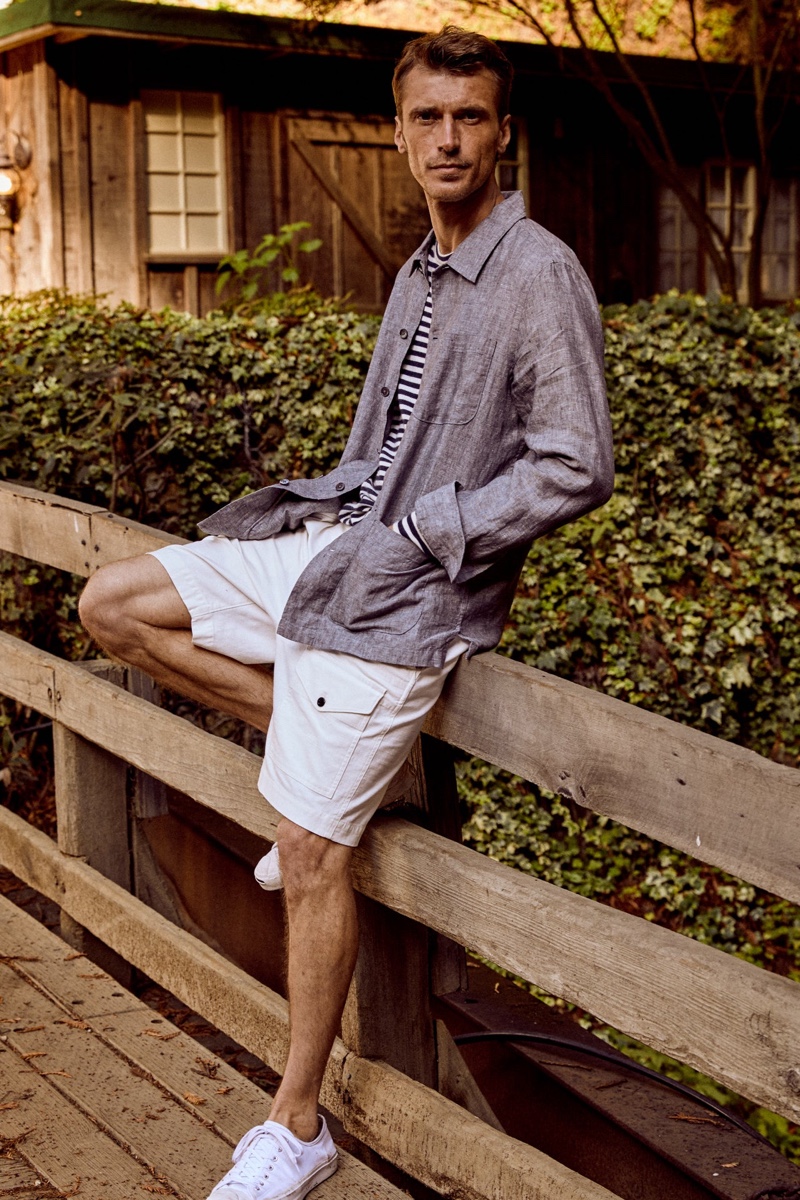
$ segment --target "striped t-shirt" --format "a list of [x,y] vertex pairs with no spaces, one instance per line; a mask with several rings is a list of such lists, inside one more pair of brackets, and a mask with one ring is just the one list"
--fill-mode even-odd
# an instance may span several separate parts
[[[408,422],[419,394],[428,346],[432,319],[432,277],[437,270],[444,269],[450,256],[441,254],[434,239],[428,251],[427,266],[428,290],[422,316],[402,366],[396,393],[391,405],[389,429],[381,450],[376,471],[360,488],[358,498],[347,502],[339,509],[339,522],[353,526],[364,518],[374,505],[398,450]],[[429,549],[419,533],[413,513],[399,520],[393,528],[416,544],[422,550],[430,554]]]

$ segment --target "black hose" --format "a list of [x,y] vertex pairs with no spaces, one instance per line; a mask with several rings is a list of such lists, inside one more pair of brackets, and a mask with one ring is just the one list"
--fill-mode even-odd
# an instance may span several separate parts
[[[453,1039],[457,1045],[493,1041],[516,1042],[532,1042],[560,1047],[602,1060],[621,1070],[628,1070],[678,1092],[709,1109],[738,1127],[752,1137],[774,1150],[773,1145],[749,1124],[712,1100],[688,1086],[661,1074],[631,1059],[600,1047],[595,1047],[578,1040],[549,1034],[509,1031],[480,1031],[459,1035]],[[800,1194],[796,1190],[767,1190],[750,1200],[776,1200],[786,1200],[800,1200]]]

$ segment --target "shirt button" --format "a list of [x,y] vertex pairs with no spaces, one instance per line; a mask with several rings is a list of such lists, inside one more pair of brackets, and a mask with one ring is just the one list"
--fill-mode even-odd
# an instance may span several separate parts
[[400,332],[399,336],[403,339],[407,339],[408,337],[408,330],[404,328],[400,330]]
[[335,486],[335,490],[338,492],[344,491],[345,489],[345,484],[341,482],[338,482]]
[[324,697],[319,697],[316,702],[318,707],[324,707],[326,702]]
[[389,388],[385,386],[381,388],[381,395],[384,397],[388,397],[390,393]]

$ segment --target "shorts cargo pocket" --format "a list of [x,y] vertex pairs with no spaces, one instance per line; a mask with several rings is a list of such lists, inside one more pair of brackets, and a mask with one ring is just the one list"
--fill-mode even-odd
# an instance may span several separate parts
[[333,797],[371,716],[385,694],[385,690],[361,674],[359,661],[347,656],[305,647],[298,653],[288,671],[286,702],[275,707],[270,730],[270,751],[276,764],[282,771],[319,795]]

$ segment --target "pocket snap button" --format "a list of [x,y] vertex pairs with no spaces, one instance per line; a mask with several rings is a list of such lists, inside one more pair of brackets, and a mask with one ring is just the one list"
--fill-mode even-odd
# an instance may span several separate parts
[[344,491],[345,487],[344,483],[340,482],[338,482],[335,486],[335,490],[338,492]]
[[407,339],[408,337],[408,330],[404,328],[399,331],[400,332],[399,336],[403,339]]
[[284,478],[279,481],[279,485],[282,486],[288,485],[290,481],[288,478]]
[[317,706],[320,707],[324,707],[326,702],[324,697],[319,697],[317,700]]
[[388,397],[390,393],[389,388],[385,386],[381,388],[381,395],[384,397]]

